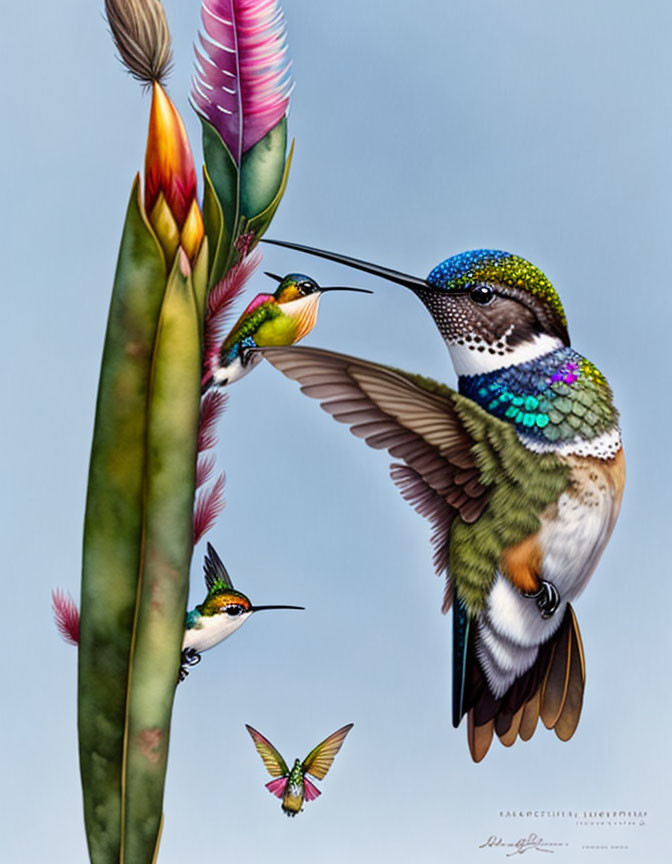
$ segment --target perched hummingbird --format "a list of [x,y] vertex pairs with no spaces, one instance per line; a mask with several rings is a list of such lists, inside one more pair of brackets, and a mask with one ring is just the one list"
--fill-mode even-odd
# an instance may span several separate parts
[[185,631],[181,656],[181,665],[178,678],[181,682],[188,674],[188,668],[200,662],[202,652],[211,648],[225,639],[241,626],[255,612],[273,609],[303,609],[306,607],[279,605],[253,606],[247,596],[234,589],[226,568],[212,545],[208,542],[204,565],[204,576],[208,592],[204,601],[186,614]]
[[[185,631],[181,654],[181,664],[178,674],[178,682],[183,681],[189,673],[189,668],[200,663],[202,652],[215,646],[233,633],[255,612],[273,609],[295,609],[302,610],[306,607],[283,605],[253,606],[247,596],[234,589],[226,568],[212,545],[208,542],[204,565],[204,576],[208,592],[203,602],[185,614]],[[59,588],[52,591],[52,611],[57,628],[64,641],[78,646],[80,617],[78,607],[72,598]]]
[[360,293],[373,293],[362,289],[343,287],[323,287],[306,275],[294,273],[281,277],[271,273],[265,274],[280,283],[274,294],[258,294],[250,303],[224,340],[210,370],[212,383],[223,386],[240,379],[259,363],[261,358],[252,354],[249,349],[259,346],[292,345],[308,335],[316,324],[320,298],[324,293],[332,291],[354,291]]
[[277,778],[264,785],[268,790],[277,797],[282,799],[281,809],[289,816],[294,816],[302,810],[303,800],[311,801],[322,794],[305,775],[309,774],[321,780],[326,776],[345,738],[354,724],[349,724],[339,729],[315,747],[302,762],[297,757],[290,771],[284,759],[268,739],[252,727],[246,724],[246,728],[253,740],[256,748],[271,776]]
[[624,490],[625,466],[618,417],[607,380],[593,364],[571,348],[563,306],[550,280],[535,266],[517,255],[495,250],[474,250],[446,259],[425,280],[348,257],[290,243],[267,241],[317,255],[382,277],[411,289],[428,309],[448,347],[459,382],[459,393],[432,380],[343,355],[311,348],[260,349],[271,363],[301,384],[303,393],[322,400],[322,407],[374,448],[386,449],[403,464],[392,464],[391,475],[405,499],[432,522],[435,570],[448,573],[442,612],[453,606],[453,722],[456,727],[466,713],[470,753],[476,762],[484,758],[495,732],[505,746],[531,738],[539,718],[563,740],[569,740],[578,725],[585,683],[584,655],[577,621],[571,604],[587,584],[614,527]]

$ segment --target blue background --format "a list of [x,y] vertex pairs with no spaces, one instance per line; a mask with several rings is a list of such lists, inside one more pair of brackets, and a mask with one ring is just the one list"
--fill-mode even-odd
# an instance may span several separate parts
[[[621,520],[588,589],[576,605],[588,663],[586,702],[577,734],[567,745],[544,730],[508,751],[495,742],[483,764],[471,763],[463,730],[450,726],[450,625],[439,613],[443,586],[432,573],[429,527],[402,499],[387,476],[388,458],[363,446],[269,366],[234,386],[221,429],[218,464],[227,473],[227,508],[209,537],[225,560],[235,584],[257,603],[303,603],[308,611],[260,615],[202,662],[176,694],[160,862],[477,862],[504,859],[504,850],[478,847],[493,834],[511,842],[536,831],[567,861],[667,860],[665,833],[670,815],[669,439],[670,237],[670,4],[663,2],[495,0],[401,2],[284,0],[296,81],[289,128],[297,143],[291,182],[269,235],[341,251],[421,276],[449,254],[485,246],[521,253],[546,271],[564,300],[574,346],[607,373],[622,413],[629,474]],[[78,595],[83,509],[99,364],[120,231],[133,174],[142,166],[149,101],[116,61],[99,2],[31,3],[5,7],[2,31],[2,279],[3,477],[4,621],[2,771],[3,857],[17,863],[86,861],[77,759],[75,650],[61,642],[50,617],[50,588],[62,585]],[[446,349],[426,312],[409,291],[296,254],[267,247],[263,265],[276,272],[305,270],[324,283],[373,287],[375,296],[336,294],[324,298],[319,323],[307,341],[455,382]],[[296,820],[287,820],[262,785],[269,779],[244,729],[245,721],[262,730],[290,760],[345,723],[356,723],[316,801]],[[168,0],[176,63],[169,89],[200,153],[198,124],[186,101],[199,8],[196,0]],[[646,810],[643,826],[585,826],[571,813]],[[202,600],[201,547],[194,557],[191,603]],[[500,816],[500,812],[563,811],[556,819]],[[260,273],[249,285],[249,297],[270,285]],[[591,851],[592,844],[625,845],[625,850]]]

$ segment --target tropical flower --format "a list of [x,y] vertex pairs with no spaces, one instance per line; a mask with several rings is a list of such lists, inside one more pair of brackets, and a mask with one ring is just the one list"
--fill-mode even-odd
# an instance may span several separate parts
[[193,80],[192,98],[197,110],[219,133],[237,165],[241,163],[242,156],[278,124],[287,113],[291,83],[291,64],[288,59],[284,16],[278,0],[204,0],[201,9],[203,32],[199,35],[200,47],[195,48],[197,65]]
[[145,210],[170,263],[180,245],[193,263],[197,255],[204,235],[203,221],[197,198],[197,183],[193,156],[182,119],[160,83],[154,81],[145,162]]

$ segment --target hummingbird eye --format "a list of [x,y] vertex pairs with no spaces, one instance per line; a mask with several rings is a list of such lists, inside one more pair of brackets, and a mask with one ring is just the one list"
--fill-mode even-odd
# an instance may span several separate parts
[[239,616],[243,611],[240,606],[231,605],[227,606],[225,610],[227,615],[234,617]]
[[479,284],[472,288],[470,292],[470,297],[472,301],[480,305],[488,305],[494,298],[494,291],[487,284]]

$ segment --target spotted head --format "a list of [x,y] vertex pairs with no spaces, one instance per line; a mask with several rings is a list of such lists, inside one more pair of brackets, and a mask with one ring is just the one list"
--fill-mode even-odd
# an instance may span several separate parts
[[524,361],[569,343],[566,317],[559,297],[550,281],[539,268],[519,256],[499,250],[474,250],[451,257],[434,268],[425,280],[367,262],[314,248],[280,241],[266,241],[326,258],[405,286],[414,292],[429,310],[449,349],[457,374],[472,374]]
[[524,258],[499,250],[474,250],[451,257],[434,268],[426,279],[427,288],[415,291],[431,313],[449,349],[457,372],[466,374],[521,362],[569,343],[566,317],[559,297],[550,281],[541,270]]

